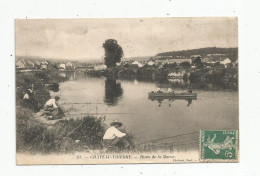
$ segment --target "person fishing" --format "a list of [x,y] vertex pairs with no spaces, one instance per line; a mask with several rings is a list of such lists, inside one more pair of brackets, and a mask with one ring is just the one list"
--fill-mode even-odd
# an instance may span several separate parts
[[50,112],[50,116],[48,116],[48,119],[52,119],[56,118],[56,117],[59,113],[59,109],[58,102],[60,98],[59,96],[55,96],[55,98],[53,99],[49,99],[45,104],[43,109],[44,111],[48,111]]
[[26,89],[26,92],[23,97],[23,101],[26,106],[30,106],[31,102],[31,93],[29,88],[27,91]]
[[175,93],[169,86],[168,91],[168,93]]
[[105,133],[103,137],[103,142],[105,146],[113,147],[118,148],[120,148],[120,144],[124,146],[122,147],[126,149],[128,148],[131,146],[126,138],[126,133],[119,131],[119,128],[124,124],[116,120],[109,125],[112,126],[108,128]]

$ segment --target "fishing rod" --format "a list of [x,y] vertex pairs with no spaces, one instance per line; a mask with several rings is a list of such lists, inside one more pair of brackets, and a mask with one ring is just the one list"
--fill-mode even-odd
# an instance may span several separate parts
[[[196,144],[198,142],[192,142],[190,143],[182,144],[170,145],[171,147],[176,146],[188,145],[192,144]],[[155,149],[159,147],[154,146],[151,146],[151,149]],[[162,145],[161,147],[163,147]]]
[[87,102],[83,103],[63,103],[59,105],[70,104],[106,104],[104,103],[92,103]]
[[[169,142],[161,143],[153,144],[153,146],[157,146],[170,145],[172,146],[177,145],[173,143],[177,143],[179,145],[178,143],[181,142],[194,141],[199,139],[197,138],[193,138],[195,139],[180,140],[175,141],[173,142]],[[140,143],[139,145],[141,145]]]
[[200,133],[198,132],[192,132],[190,133],[182,134],[168,137],[157,139],[149,141],[142,143],[138,144],[140,145],[152,142],[160,141],[161,140],[168,139],[176,137],[188,135],[193,134]]

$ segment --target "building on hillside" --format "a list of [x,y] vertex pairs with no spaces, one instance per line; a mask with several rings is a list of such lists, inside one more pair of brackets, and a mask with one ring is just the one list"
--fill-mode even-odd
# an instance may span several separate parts
[[135,65],[139,67],[139,68],[144,66],[142,65],[144,64],[139,63],[141,62],[135,61],[131,63],[133,64],[131,65]]
[[48,65],[46,64],[41,64],[41,69],[44,70],[48,70]]
[[156,64],[152,61],[150,61],[146,64],[150,66],[152,66]]
[[231,60],[228,58],[225,59],[220,61],[220,64],[226,65],[231,63]]
[[99,71],[108,69],[107,68],[107,66],[103,64],[104,65],[99,65],[94,67],[94,70]]
[[228,54],[207,54],[207,56],[210,60],[211,61],[219,62],[231,56]]
[[205,63],[210,62],[210,58],[206,57],[205,57],[201,59],[201,62]]
[[66,64],[64,63],[60,63],[58,67],[60,71],[61,70],[66,70]]
[[20,60],[16,62],[16,68],[19,69],[26,69],[27,65],[25,61],[21,60]]
[[42,65],[45,65],[43,64],[48,65],[48,62],[46,61],[41,62]]
[[65,64],[66,68],[64,69],[69,70],[73,70],[74,68],[72,63],[70,62],[66,62]]

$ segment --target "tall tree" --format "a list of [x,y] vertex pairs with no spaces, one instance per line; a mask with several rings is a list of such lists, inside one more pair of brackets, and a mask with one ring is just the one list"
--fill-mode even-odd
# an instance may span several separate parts
[[115,39],[108,39],[103,43],[103,47],[105,50],[105,56],[104,61],[105,59],[105,65],[109,68],[114,67],[117,65],[115,64],[120,62],[123,55],[123,51],[121,46],[119,45]]

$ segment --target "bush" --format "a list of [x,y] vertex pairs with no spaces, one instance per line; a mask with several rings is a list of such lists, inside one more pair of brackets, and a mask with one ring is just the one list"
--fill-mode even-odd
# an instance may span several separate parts
[[[102,140],[105,130],[104,117],[97,118],[92,116],[87,116],[81,119],[74,119],[59,121],[52,126],[48,126],[40,123],[36,121],[33,117],[33,113],[30,109],[25,109],[17,105],[16,135],[16,144],[18,153],[19,152],[48,153],[55,152],[68,152],[81,151],[87,149],[102,149]],[[75,140],[80,140],[80,142],[76,144]]]
[[64,137],[68,137],[72,139],[73,141],[78,140],[79,140],[90,148],[94,149],[101,148],[102,146],[102,139],[105,132],[105,129],[104,118],[98,118],[90,116],[83,117],[85,118],[73,120],[75,119],[73,119],[62,121],[57,122],[53,127],[52,132],[54,135],[56,139],[63,139]]
[[16,131],[16,147],[17,151],[22,151],[39,152],[43,152],[50,151],[54,148],[53,137],[47,132],[47,128],[43,125],[39,123],[38,123],[32,119],[33,115],[33,113],[31,110],[22,108],[18,106],[17,109]]
[[[48,78],[47,73],[43,72],[29,72],[27,73],[20,73],[16,75],[16,104],[19,105],[25,106],[25,104],[23,102],[23,97],[25,93],[28,89],[33,89],[33,92],[31,95],[31,105],[28,107],[36,111],[43,107],[46,102],[50,97],[50,94],[48,89],[44,86],[44,82],[48,80]],[[32,87],[33,84],[33,88]]]
[[190,68],[191,66],[192,65],[188,62],[182,62],[178,65],[184,68]]

